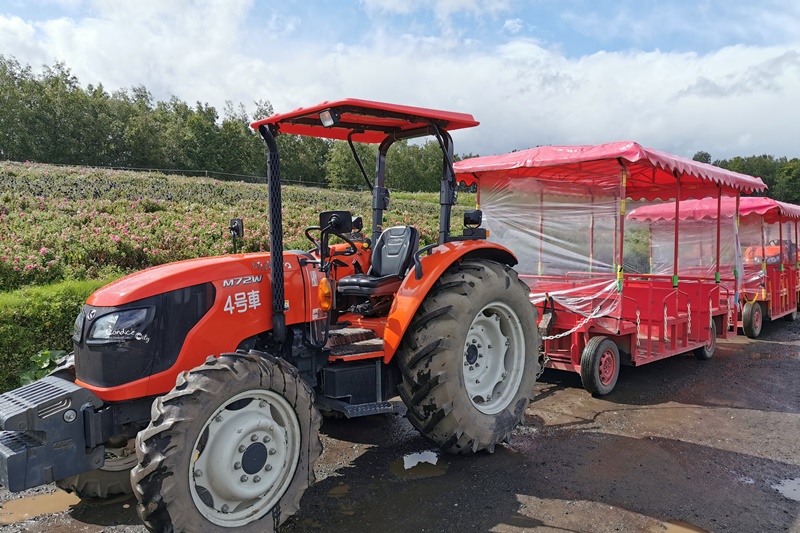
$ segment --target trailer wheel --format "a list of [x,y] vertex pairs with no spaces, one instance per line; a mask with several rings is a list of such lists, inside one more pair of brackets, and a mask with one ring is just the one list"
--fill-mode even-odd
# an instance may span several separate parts
[[713,357],[716,347],[716,325],[714,321],[711,321],[710,334],[710,339],[706,344],[693,350],[693,355],[699,360],[708,360]]
[[135,439],[138,462],[131,474],[140,516],[150,531],[214,531],[229,528],[250,532],[272,532],[298,509],[301,496],[314,479],[313,466],[322,451],[318,432],[322,418],[314,405],[314,395],[295,368],[283,360],[252,351],[248,354],[225,354],[217,358],[209,357],[205,364],[179,375],[175,389],[153,402],[151,423]]
[[99,498],[104,499],[114,495],[123,494],[132,494],[132,489],[130,475],[131,470],[137,462],[134,438],[123,442],[121,446],[106,445],[104,466],[100,469],[92,470],[73,476],[55,481],[58,487],[68,492],[74,493],[81,498]]
[[798,315],[798,311],[796,307],[792,310],[792,312],[786,315],[784,315],[783,319],[788,322],[793,322],[797,319]]
[[595,336],[590,339],[583,350],[580,363],[582,384],[587,391],[594,395],[606,395],[614,389],[618,379],[620,367],[619,351],[615,342],[604,336]]
[[742,325],[743,323],[743,330],[746,336],[750,338],[757,338],[761,333],[763,322],[763,311],[760,302],[746,302],[743,311]]
[[515,271],[499,263],[481,260],[468,260],[449,268],[434,285],[422,303],[404,338],[396,358],[403,378],[398,390],[408,409],[407,419],[428,439],[450,453],[462,454],[485,450],[492,452],[497,444],[507,440],[520,421],[534,393],[535,380],[539,369],[538,356],[540,340],[536,324],[536,311],[529,300],[529,288],[519,280]]

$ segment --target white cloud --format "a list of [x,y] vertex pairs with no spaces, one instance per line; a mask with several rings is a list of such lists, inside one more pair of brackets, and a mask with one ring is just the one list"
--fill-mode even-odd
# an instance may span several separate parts
[[504,30],[511,34],[516,34],[520,32],[523,27],[523,23],[522,19],[516,18],[514,19],[509,19],[504,22],[503,29]]
[[[279,112],[325,100],[354,97],[470,112],[482,123],[477,129],[455,132],[456,151],[489,154],[545,144],[597,143],[628,138],[675,154],[690,156],[699,149],[710,152],[714,158],[759,153],[800,157],[800,106],[795,105],[800,89],[800,42],[767,46],[729,46],[707,54],[649,51],[599,52],[572,59],[533,40],[517,37],[496,46],[485,43],[478,34],[433,36],[399,35],[384,27],[365,33],[358,44],[332,43],[291,37],[306,22],[298,18],[278,18],[247,0],[221,3],[209,0],[149,0],[132,4],[96,0],[92,17],[75,20],[61,18],[36,24],[0,14],[0,51],[34,67],[62,59],[83,84],[102,82],[108,90],[143,84],[160,100],[174,94],[187,102],[207,101],[221,110],[226,99],[250,105],[256,99],[269,99]],[[436,9],[488,9],[489,2],[451,0]],[[256,8],[268,23],[277,25],[272,31],[247,26]],[[397,10],[399,4],[385,0],[363,0],[374,9]],[[284,28],[285,34],[279,37],[274,30]]]

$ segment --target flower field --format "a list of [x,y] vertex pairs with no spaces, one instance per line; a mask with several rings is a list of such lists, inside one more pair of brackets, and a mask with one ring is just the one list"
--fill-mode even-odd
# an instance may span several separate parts
[[[241,244],[243,251],[268,250],[267,185],[171,176],[160,174],[78,167],[65,167],[25,163],[0,162],[0,290],[7,291],[21,287],[54,283],[65,280],[95,279],[117,275],[172,261],[232,252],[231,240],[227,228],[232,217],[244,219],[245,236]],[[365,228],[370,226],[371,198],[369,192],[347,192],[287,186],[283,190],[284,240],[286,249],[305,249],[311,247],[303,233],[305,227],[318,224],[318,212],[328,209],[347,209],[364,218]],[[392,199],[384,225],[412,224],[419,228],[423,244],[434,242],[438,228],[438,194],[423,193],[415,194],[403,193]],[[475,195],[462,194],[453,217],[455,228],[465,209],[475,206]]]

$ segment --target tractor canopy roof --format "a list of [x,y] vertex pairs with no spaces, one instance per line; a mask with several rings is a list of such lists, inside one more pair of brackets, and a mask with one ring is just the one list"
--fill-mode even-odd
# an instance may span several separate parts
[[760,178],[742,174],[642,146],[631,140],[595,145],[561,146],[543,146],[502,155],[481,157],[462,160],[454,165],[458,180],[470,184],[480,181],[482,177],[497,177],[501,175],[510,180],[523,179],[559,182],[568,189],[571,184],[590,187],[599,184],[618,180],[621,187],[621,171],[624,166],[629,171],[625,185],[625,195],[635,199],[666,199],[674,196],[677,181],[681,182],[681,197],[701,197],[714,194],[719,186],[726,193],[763,191],[767,188]]
[[[389,136],[398,134],[402,137],[413,137],[412,130],[420,130],[419,135],[426,135],[428,126],[435,125],[444,130],[452,130],[477,126],[479,123],[469,114],[436,110],[356,99],[346,99],[330,102],[326,101],[314,106],[296,109],[290,112],[277,114],[251,123],[251,127],[255,129],[262,125],[269,127],[276,133],[283,133],[342,140],[346,140],[351,133],[354,142],[379,144]],[[323,125],[323,118],[331,125]]]
[[[740,197],[739,214],[741,218],[763,217],[765,222],[772,223],[782,220],[800,220],[800,206],[763,197]],[[697,200],[687,200],[680,203],[679,214],[681,220],[701,220],[706,219],[713,220],[718,217],[717,210],[718,205],[716,197]],[[675,217],[675,202],[670,202],[638,207],[628,214],[628,219],[643,221],[672,221]],[[724,218],[734,216],[736,199],[732,197],[722,197],[721,202],[721,211],[720,215]]]

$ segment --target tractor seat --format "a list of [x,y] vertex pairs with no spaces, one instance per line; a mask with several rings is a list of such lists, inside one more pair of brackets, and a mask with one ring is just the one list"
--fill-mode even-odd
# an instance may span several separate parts
[[339,279],[337,285],[337,291],[345,295],[372,296],[390,295],[396,292],[411,265],[414,253],[417,251],[419,243],[419,233],[417,229],[411,226],[394,226],[384,230],[373,247],[371,259],[371,266],[368,273],[349,276]]

